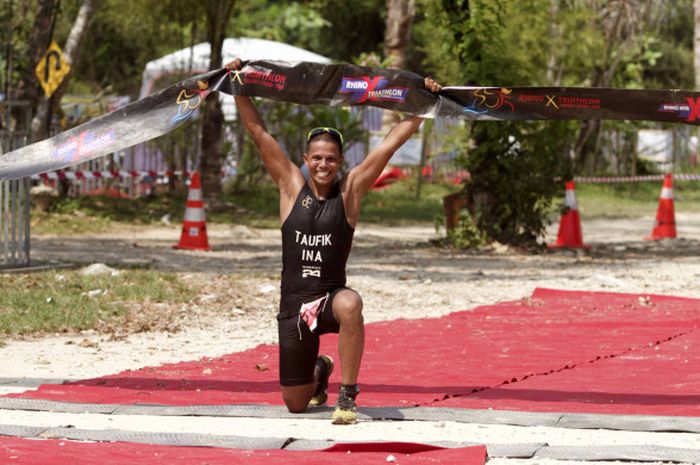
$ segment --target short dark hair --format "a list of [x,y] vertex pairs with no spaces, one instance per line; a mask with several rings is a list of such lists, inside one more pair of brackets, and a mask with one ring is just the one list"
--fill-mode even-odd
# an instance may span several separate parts
[[320,138],[324,140],[329,140],[335,143],[338,147],[341,155],[343,151],[343,137],[339,130],[331,127],[318,127],[313,129],[308,133],[307,138],[307,145],[306,143],[307,151],[311,141]]

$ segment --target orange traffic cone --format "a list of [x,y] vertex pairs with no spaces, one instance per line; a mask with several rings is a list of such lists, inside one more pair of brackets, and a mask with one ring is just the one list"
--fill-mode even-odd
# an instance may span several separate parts
[[644,238],[650,240],[658,240],[666,238],[677,238],[676,229],[672,178],[672,174],[666,174],[661,192],[655,221],[651,236]]
[[567,209],[561,216],[557,239],[555,243],[548,246],[555,248],[588,248],[589,246],[583,243],[580,222],[580,217],[577,208],[575,193],[575,185],[573,181],[566,182],[565,203]]
[[199,173],[195,171],[192,177],[187,199],[182,231],[179,243],[172,247],[179,249],[210,250],[206,229],[204,206]]

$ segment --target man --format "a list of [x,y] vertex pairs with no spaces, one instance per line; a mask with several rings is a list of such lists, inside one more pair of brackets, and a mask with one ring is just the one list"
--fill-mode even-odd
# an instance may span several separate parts
[[[364,345],[363,302],[358,292],[346,287],[345,270],[355,227],[359,217],[361,200],[385,167],[395,151],[411,137],[421,124],[423,118],[407,117],[395,126],[378,146],[368,154],[364,161],[339,180],[335,178],[343,162],[343,136],[337,129],[327,127],[315,128],[308,133],[304,162],[309,172],[309,180],[305,180],[301,170],[287,158],[277,141],[267,132],[264,122],[250,99],[244,96],[234,96],[239,116],[259,150],[264,165],[280,192],[280,220],[282,225],[283,261],[280,307],[278,322],[280,357],[280,381],[283,400],[290,412],[302,412],[310,405],[322,405],[327,399],[328,379],[334,367],[333,359],[325,355],[318,357],[320,334],[339,333],[338,347],[341,367],[341,383],[339,395],[332,417],[333,424],[350,424],[356,422],[356,397],[359,392],[357,381]],[[428,77],[424,85],[436,93],[441,87]],[[237,59],[225,66],[232,71],[241,69],[241,60]]]

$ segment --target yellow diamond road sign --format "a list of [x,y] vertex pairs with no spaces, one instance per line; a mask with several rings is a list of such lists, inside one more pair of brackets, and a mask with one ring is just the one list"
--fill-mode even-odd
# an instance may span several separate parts
[[52,41],[47,51],[40,60],[35,69],[36,74],[41,85],[44,90],[47,99],[54,93],[70,70],[70,66],[66,60],[62,51],[55,41]]

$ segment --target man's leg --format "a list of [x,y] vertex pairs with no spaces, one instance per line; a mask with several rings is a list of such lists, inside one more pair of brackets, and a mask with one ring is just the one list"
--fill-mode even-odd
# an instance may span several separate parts
[[332,424],[354,424],[357,419],[355,398],[359,392],[357,382],[364,346],[364,323],[362,311],[362,301],[359,295],[354,291],[348,289],[338,292],[333,301],[333,315],[339,325],[339,351],[341,366],[341,385],[338,399],[332,417]]
[[363,305],[362,300],[358,293],[348,288],[339,292],[333,300],[332,305],[333,315],[340,327],[338,348],[341,366],[341,385],[353,385],[357,383],[364,346],[364,321],[362,311]]
[[293,413],[301,413],[307,408],[309,401],[315,392],[318,380],[318,371],[315,367],[319,343],[319,335],[311,333],[305,323],[299,321],[298,317],[282,319],[278,321],[280,358],[279,358],[281,389],[282,397],[289,411]]

